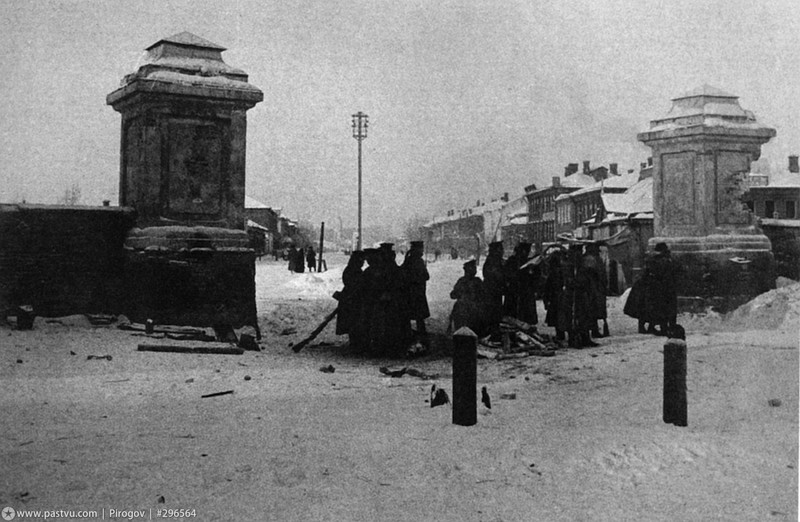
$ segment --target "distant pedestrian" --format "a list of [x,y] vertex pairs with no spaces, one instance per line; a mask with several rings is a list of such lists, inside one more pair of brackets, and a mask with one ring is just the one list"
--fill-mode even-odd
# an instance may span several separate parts
[[297,270],[296,264],[297,258],[297,250],[295,246],[291,245],[288,250],[287,254],[288,262],[288,270],[292,272],[296,272]]
[[296,250],[294,255],[295,259],[294,264],[294,268],[296,273],[303,273],[305,270],[305,257],[303,247]]
[[316,271],[316,254],[313,248],[313,246],[309,246],[306,251],[305,258],[309,272]]

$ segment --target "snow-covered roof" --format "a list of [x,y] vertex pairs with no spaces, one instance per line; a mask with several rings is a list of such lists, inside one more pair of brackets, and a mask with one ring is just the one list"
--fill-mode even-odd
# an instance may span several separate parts
[[245,195],[245,208],[250,209],[267,209],[272,208],[267,205],[249,196]]
[[601,196],[604,208],[610,214],[614,214],[627,215],[639,213],[653,212],[653,201],[652,197],[653,187],[653,178],[646,178],[632,185],[625,193],[606,193]]
[[772,174],[769,176],[768,187],[777,187],[800,188],[800,173],[792,173],[787,170],[776,174]]
[[581,173],[576,173],[569,176],[563,177],[561,179],[561,186],[569,188],[581,188],[590,186],[595,183],[595,179],[588,175]]
[[158,41],[147,48],[148,50],[158,45],[163,42],[167,42],[180,45],[190,46],[203,48],[214,49],[222,51],[226,50],[226,48],[202,38],[189,32],[184,31]]
[[800,188],[800,173],[794,173],[787,170],[771,174],[755,173],[748,173],[747,178],[750,189],[757,188]]
[[259,224],[254,221],[248,219],[247,222],[247,227],[249,228],[253,228],[269,232],[269,229]]
[[603,189],[607,189],[611,188],[616,189],[620,188],[627,189],[637,183],[639,175],[632,172],[617,176],[610,176],[606,179],[592,183],[591,185],[565,195],[571,197]]
[[[451,215],[437,216],[423,226],[428,227],[442,223],[459,220],[465,217],[478,216],[490,212],[505,211],[511,211],[516,208],[523,208],[527,209],[527,204],[526,197],[523,195],[508,201],[500,199],[464,209],[457,210]],[[467,211],[467,216],[462,215],[463,211]]]

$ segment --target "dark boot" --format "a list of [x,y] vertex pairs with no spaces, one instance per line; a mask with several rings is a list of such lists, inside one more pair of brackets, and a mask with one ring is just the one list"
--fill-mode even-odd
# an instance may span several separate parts
[[581,343],[579,336],[576,332],[570,331],[568,337],[568,346],[571,348],[579,348]]
[[584,347],[595,347],[600,346],[599,344],[592,341],[589,332],[585,332],[582,336],[582,341],[581,346]]

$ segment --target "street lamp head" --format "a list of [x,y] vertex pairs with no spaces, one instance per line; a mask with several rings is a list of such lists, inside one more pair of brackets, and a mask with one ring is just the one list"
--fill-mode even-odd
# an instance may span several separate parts
[[368,119],[368,115],[360,111],[356,114],[352,115],[352,121],[353,137],[359,141],[364,139],[367,137]]

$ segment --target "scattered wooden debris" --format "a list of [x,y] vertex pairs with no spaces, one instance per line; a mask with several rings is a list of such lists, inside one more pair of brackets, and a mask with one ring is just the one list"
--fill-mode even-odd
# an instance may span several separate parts
[[450,404],[450,400],[448,395],[445,390],[436,386],[436,384],[433,384],[431,389],[430,396],[430,402],[431,408],[441,405]]
[[214,333],[217,341],[222,342],[238,343],[238,339],[234,330],[232,326],[228,324],[218,324],[213,326]]
[[380,367],[379,370],[381,373],[390,377],[397,378],[401,377],[406,374],[408,368],[404,367],[400,369],[390,369],[386,367]]
[[166,352],[200,354],[214,354],[241,355],[245,350],[232,346],[198,346],[176,345],[146,344],[138,344],[138,351]]
[[117,321],[117,316],[113,315],[103,314],[86,314],[86,317],[92,325],[97,326],[104,326],[109,325]]
[[329,366],[323,366],[318,370],[324,373],[334,373],[335,371],[335,367],[332,365],[327,365]]
[[441,376],[438,374],[428,374],[420,370],[413,368],[408,368],[406,373],[411,376],[417,377],[424,380],[430,380],[437,379]]
[[[168,333],[178,335],[188,335],[195,334],[193,335],[205,334],[205,330],[191,327],[164,325],[156,325],[152,328],[154,333],[162,333],[166,334]],[[146,326],[139,323],[120,323],[117,328],[128,331],[146,332]]]
[[333,319],[337,315],[338,311],[338,307],[337,307],[311,332],[308,337],[307,337],[292,347],[293,352],[298,352],[307,345],[322,332],[322,331]]
[[202,395],[201,398],[208,398],[220,396],[234,393],[234,390],[227,390],[225,391],[217,392],[209,394]]
[[238,343],[239,347],[245,350],[256,351],[260,351],[260,348],[254,336],[243,332],[240,336]]
[[[167,333],[162,335],[161,338],[165,337],[172,340],[185,341],[194,341],[209,342],[213,342],[219,340],[212,336],[208,335],[204,332],[199,333],[185,334],[173,334]],[[155,336],[155,334],[146,334],[150,336]]]
[[487,409],[491,409],[491,400],[486,386],[483,386],[481,390],[481,400],[484,405]]
[[86,360],[107,360],[111,361],[113,356],[109,355],[105,355],[101,356],[95,355],[88,355]]

